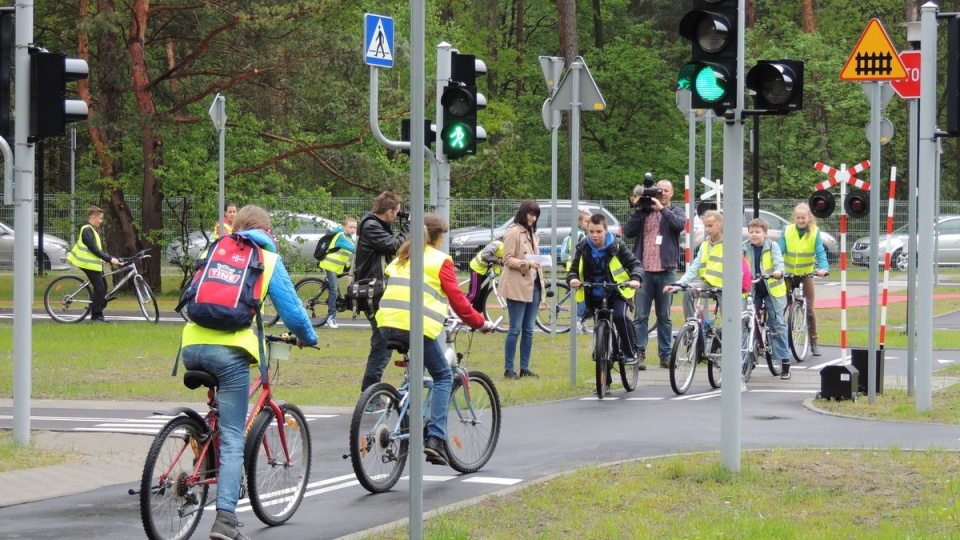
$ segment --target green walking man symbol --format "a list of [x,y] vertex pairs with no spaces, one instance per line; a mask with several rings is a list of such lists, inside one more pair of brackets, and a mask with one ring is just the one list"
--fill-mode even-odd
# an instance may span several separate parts
[[458,125],[454,130],[449,139],[451,147],[456,148],[465,148],[466,144],[466,135],[464,131],[463,127]]

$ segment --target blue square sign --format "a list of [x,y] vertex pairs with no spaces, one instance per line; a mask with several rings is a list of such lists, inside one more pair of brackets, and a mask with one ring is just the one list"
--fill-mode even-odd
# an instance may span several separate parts
[[364,20],[365,34],[364,38],[365,50],[365,63],[372,66],[392,68],[394,64],[394,22],[392,18],[371,14],[364,14]]

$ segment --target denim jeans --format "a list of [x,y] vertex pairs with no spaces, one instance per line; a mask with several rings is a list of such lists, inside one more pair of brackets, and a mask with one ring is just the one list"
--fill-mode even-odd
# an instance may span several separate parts
[[362,381],[361,388],[361,392],[365,390],[370,386],[380,381],[383,373],[389,362],[392,355],[392,350],[386,348],[386,341],[378,327],[373,313],[369,313],[367,317],[372,329],[372,335],[370,341],[370,351],[368,355],[365,371]]
[[768,296],[764,298],[755,298],[755,306],[758,312],[765,303],[766,303],[768,328],[772,351],[773,358],[782,360],[785,363],[789,363],[791,356],[788,347],[787,326],[785,322],[783,311],[776,308],[773,298]]
[[184,367],[189,370],[201,370],[215,375],[219,381],[217,399],[219,404],[221,440],[220,445],[220,466],[218,474],[216,508],[234,513],[239,496],[242,470],[244,463],[243,453],[245,440],[244,429],[248,408],[251,358],[248,352],[241,348],[221,345],[198,345],[186,345],[181,351]]
[[637,298],[637,305],[634,317],[634,323],[637,339],[637,347],[639,351],[646,351],[649,334],[649,318],[651,310],[651,306],[655,306],[655,311],[657,327],[658,353],[658,359],[669,359],[672,352],[672,329],[671,312],[673,293],[663,293],[664,287],[671,284],[676,280],[674,271],[665,271],[663,272],[645,272]]
[[532,303],[507,299],[509,322],[509,328],[505,344],[505,371],[515,371],[515,358],[518,339],[520,343],[520,366],[521,370],[529,369],[530,359],[533,342],[533,333],[541,298],[541,291],[539,280],[535,279]]
[[339,291],[337,273],[330,270],[326,270],[326,274],[328,283],[328,301],[327,299],[328,315],[335,316],[337,312],[337,302]]
[[[423,365],[433,379],[433,388],[430,403],[430,419],[426,429],[427,436],[432,436],[442,440],[446,440],[446,429],[447,415],[452,385],[452,372],[446,360],[439,337],[433,339],[423,336]],[[383,327],[380,332],[384,340],[395,339],[401,339],[409,342],[409,331]]]

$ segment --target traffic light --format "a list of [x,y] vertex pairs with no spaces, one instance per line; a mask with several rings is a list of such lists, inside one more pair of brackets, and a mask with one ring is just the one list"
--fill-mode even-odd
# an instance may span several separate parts
[[[436,127],[430,119],[424,119],[424,141],[423,146],[432,147],[435,140]],[[401,119],[401,141],[411,141],[411,123],[410,119]],[[402,150],[403,153],[409,156],[411,154],[410,150]],[[416,145],[412,145],[412,148],[416,149]]]
[[948,31],[947,44],[947,69],[946,94],[945,98],[947,111],[946,132],[951,136],[960,136],[960,18],[952,17],[947,20]]
[[705,212],[712,210],[717,210],[718,206],[716,201],[703,201],[697,204],[696,210],[697,216],[702,217]]
[[737,45],[739,12],[737,0],[694,0],[693,10],[685,14],[680,23],[679,34],[692,42],[692,60],[681,68],[678,83],[680,87],[691,91],[692,107],[697,109],[710,108],[718,114],[738,106],[737,83]]
[[486,132],[482,127],[477,125],[477,111],[486,107],[486,98],[476,90],[476,75],[486,73],[486,66],[482,60],[478,60],[474,55],[468,55],[451,52],[451,77],[441,96],[441,104],[443,112],[442,120],[443,126],[441,131],[442,151],[448,159],[456,159],[469,155],[475,155],[477,140],[486,140]]
[[755,104],[757,109],[783,114],[802,109],[804,66],[803,61],[781,60],[772,61],[762,60],[748,72],[745,85],[756,93]]
[[824,190],[816,190],[811,196],[808,203],[812,214],[818,218],[826,218],[833,214],[836,204],[835,198],[831,192]]
[[852,189],[846,196],[844,203],[844,208],[847,214],[852,218],[860,219],[867,216],[869,212],[869,195],[867,191],[860,189]]
[[86,120],[88,116],[88,107],[84,101],[77,99],[66,99],[66,83],[86,79],[89,72],[86,60],[66,57],[63,53],[52,53],[38,49],[31,49],[30,106],[30,138],[34,141],[65,134],[65,124]]

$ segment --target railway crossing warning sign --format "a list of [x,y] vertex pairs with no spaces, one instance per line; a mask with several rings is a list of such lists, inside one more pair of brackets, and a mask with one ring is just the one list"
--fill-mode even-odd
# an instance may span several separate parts
[[847,81],[879,81],[903,79],[907,79],[907,72],[897,52],[893,46],[884,28],[878,19],[872,19],[865,30],[840,73],[840,79]]

